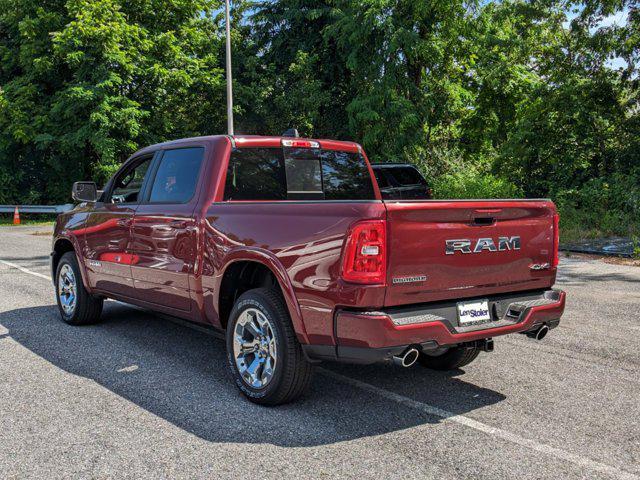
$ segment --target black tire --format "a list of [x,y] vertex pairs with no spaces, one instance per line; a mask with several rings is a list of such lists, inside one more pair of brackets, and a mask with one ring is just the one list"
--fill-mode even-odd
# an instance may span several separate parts
[[[314,368],[305,358],[292,326],[288,311],[280,293],[275,289],[260,288],[247,291],[238,298],[230,314],[226,335],[227,356],[229,369],[237,386],[244,395],[251,401],[258,404],[274,406],[294,401],[305,393],[310,385]],[[234,355],[233,344],[236,326],[241,314],[249,308],[257,309],[264,315],[271,325],[276,345],[277,358],[271,379],[264,387],[256,388],[251,386],[244,380],[239,372]]]
[[[90,295],[84,287],[78,263],[74,252],[67,252],[61,258],[56,269],[55,286],[56,298],[59,310],[63,321],[71,325],[85,325],[99,322],[103,306],[103,298]],[[62,306],[58,284],[61,271],[67,265],[73,272],[75,279],[76,300],[75,307],[72,312],[67,312]]]
[[454,370],[460,368],[469,364],[476,359],[481,350],[476,347],[458,346],[449,349],[448,351],[441,355],[435,356],[430,356],[423,353],[420,353],[418,361],[425,367],[436,370]]

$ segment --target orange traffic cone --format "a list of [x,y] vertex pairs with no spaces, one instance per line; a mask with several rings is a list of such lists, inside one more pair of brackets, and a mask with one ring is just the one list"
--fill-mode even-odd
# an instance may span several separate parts
[[14,212],[13,221],[13,225],[18,225],[21,223],[20,218],[18,207],[16,205]]

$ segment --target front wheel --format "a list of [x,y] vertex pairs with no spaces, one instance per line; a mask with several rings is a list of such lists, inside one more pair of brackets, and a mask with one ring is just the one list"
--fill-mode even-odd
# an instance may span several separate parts
[[480,349],[474,346],[473,347],[465,346],[455,346],[457,347],[452,347],[444,353],[436,356],[430,356],[424,353],[420,353],[419,360],[420,364],[428,368],[436,370],[454,370],[469,364],[476,359],[480,352]]
[[56,276],[55,281],[57,302],[62,319],[67,323],[73,325],[83,325],[93,323],[99,321],[103,306],[103,298],[93,296],[84,288],[78,263],[74,252],[67,252],[61,257],[56,270]]
[[287,309],[281,296],[276,290],[261,288],[247,291],[239,297],[231,311],[226,334],[228,365],[236,385],[247,398],[253,402],[265,405],[277,405],[290,402],[301,396],[307,389],[311,381],[313,367],[305,358],[292,326]]

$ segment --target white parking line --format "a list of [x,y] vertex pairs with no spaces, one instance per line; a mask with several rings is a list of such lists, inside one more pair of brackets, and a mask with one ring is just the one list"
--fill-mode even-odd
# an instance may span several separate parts
[[[401,395],[323,368],[318,368],[319,373],[325,376],[360,389],[373,393],[386,399],[432,416],[440,418],[444,421],[453,422],[526,448],[576,465],[587,470],[607,474],[619,479],[632,480],[640,480],[638,476],[630,472],[625,471],[613,466],[607,465],[573,453],[523,437],[499,428],[494,427],[468,417],[451,412]],[[0,263],[19,270],[25,273],[51,281],[48,276],[28,269],[7,261],[0,259]]]
[[634,474],[606,464],[601,463],[579,455],[529,439],[520,436],[502,429],[491,426],[465,416],[453,413],[375,386],[319,367],[320,374],[380,396],[387,399],[446,421],[454,422],[534,451],[566,461],[591,471],[607,474],[619,479],[636,480],[640,478]]
[[10,262],[0,259],[0,263],[19,270],[25,273],[45,279],[49,281],[51,281],[51,280],[50,276],[45,275],[28,269],[14,263]]

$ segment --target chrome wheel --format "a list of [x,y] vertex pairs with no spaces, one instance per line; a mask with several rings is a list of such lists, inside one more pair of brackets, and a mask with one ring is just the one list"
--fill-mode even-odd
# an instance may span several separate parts
[[233,338],[233,352],[238,372],[246,384],[254,388],[263,388],[272,380],[277,361],[276,341],[272,325],[264,314],[255,308],[248,308],[241,313],[236,323]]
[[60,270],[58,281],[58,294],[61,306],[66,315],[71,316],[75,310],[77,297],[77,290],[76,279],[73,270],[69,264],[64,264]]

